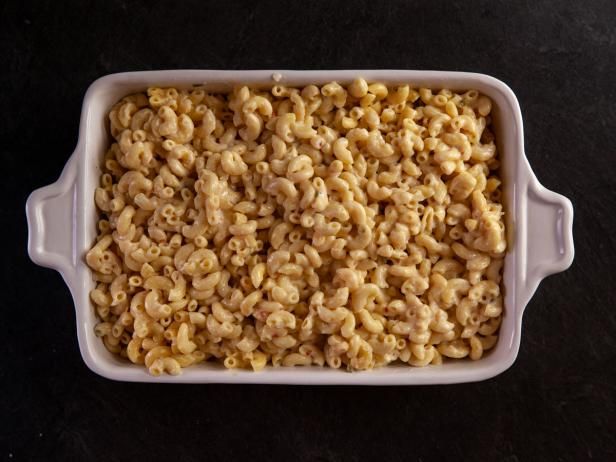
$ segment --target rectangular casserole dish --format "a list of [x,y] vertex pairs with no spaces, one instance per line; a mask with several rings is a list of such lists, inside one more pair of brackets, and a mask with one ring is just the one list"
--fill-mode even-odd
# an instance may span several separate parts
[[[28,252],[34,263],[58,270],[68,286],[75,302],[79,347],[85,363],[95,373],[114,380],[144,382],[203,383],[249,383],[371,385],[447,384],[483,380],[503,372],[514,362],[520,345],[522,317],[527,303],[544,277],[564,270],[570,266],[574,254],[572,232],[573,208],[568,199],[543,187],[536,178],[525,156],[521,112],[515,95],[503,82],[483,74],[435,71],[379,70],[312,71],[242,71],[170,70],[113,74],[98,79],[88,89],[83,103],[78,144],[57,182],[32,192],[26,204],[29,231]],[[153,85],[185,88],[204,84],[209,91],[227,91],[237,84],[265,87],[274,85],[273,74],[282,79],[277,83],[292,86],[331,82],[348,83],[358,76],[388,84],[408,83],[415,87],[444,88],[455,90],[475,89],[489,96],[494,103],[493,118],[501,160],[508,245],[503,278],[505,309],[497,346],[480,361],[455,361],[436,366],[417,368],[401,365],[354,373],[316,367],[286,368],[267,368],[261,372],[225,369],[219,364],[205,363],[186,369],[181,376],[150,376],[143,366],[134,365],[111,354],[94,334],[96,318],[88,295],[94,284],[83,256],[95,241],[97,213],[93,196],[101,173],[101,160],[109,144],[107,112],[120,98]]]

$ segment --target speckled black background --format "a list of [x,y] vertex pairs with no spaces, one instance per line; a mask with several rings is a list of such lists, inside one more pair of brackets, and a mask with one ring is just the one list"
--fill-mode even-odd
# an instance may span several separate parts
[[[5,234],[1,249],[0,394],[0,460],[92,461],[155,460],[434,461],[616,461],[616,231],[616,1],[559,1],[357,1],[353,2],[187,1],[38,1],[0,1],[0,221]],[[573,199],[576,258],[570,271],[545,279],[526,310],[520,355],[514,366],[499,377],[481,383],[450,386],[373,388],[198,385],[174,386],[116,383],[96,376],[85,367],[78,352],[72,300],[58,273],[32,265],[26,254],[25,200],[32,189],[55,181],[76,143],[81,102],[86,88],[96,77],[119,71],[177,68],[250,69],[262,68],[303,69],[386,68],[460,70],[488,73],[508,83],[518,96],[525,123],[527,156],[541,183]]]

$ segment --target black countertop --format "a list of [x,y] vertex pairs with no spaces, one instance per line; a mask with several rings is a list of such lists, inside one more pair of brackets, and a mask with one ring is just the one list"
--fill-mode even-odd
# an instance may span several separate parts
[[[0,460],[239,460],[356,461],[363,460],[420,461],[551,461],[616,460],[616,233],[616,1],[397,1],[315,2],[149,1],[61,2],[24,0],[3,2],[0,8],[0,85],[1,221],[3,229],[0,359]],[[527,157],[542,184],[573,199],[576,258],[570,271],[545,279],[525,311],[520,355],[512,368],[496,378],[479,383],[450,386],[372,388],[198,385],[174,386],[116,383],[96,376],[85,367],[77,347],[73,302],[59,274],[33,265],[26,256],[25,198],[32,189],[55,181],[76,144],[81,102],[87,86],[98,77],[112,72],[168,68],[237,69],[249,68],[308,69],[383,68],[455,70],[488,73],[508,83],[519,98],[525,124]]]

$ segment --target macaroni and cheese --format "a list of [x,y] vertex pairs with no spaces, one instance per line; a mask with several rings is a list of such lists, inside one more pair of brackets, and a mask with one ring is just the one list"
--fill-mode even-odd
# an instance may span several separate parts
[[346,87],[336,82],[290,89],[278,83],[266,91],[239,85],[227,94],[210,93],[202,89],[153,88],[124,98],[109,111],[110,131],[114,141],[105,156],[102,175],[94,199],[100,212],[98,239],[85,257],[97,284],[90,295],[100,321],[94,330],[108,350],[146,367],[151,374],[179,374],[184,368],[203,361],[218,360],[226,367],[259,370],[265,367],[314,365],[360,371],[400,361],[416,367],[442,363],[445,358],[477,360],[495,345],[503,311],[501,276],[506,245],[498,156],[491,125],[491,99],[473,90],[462,92],[386,85],[358,78]]

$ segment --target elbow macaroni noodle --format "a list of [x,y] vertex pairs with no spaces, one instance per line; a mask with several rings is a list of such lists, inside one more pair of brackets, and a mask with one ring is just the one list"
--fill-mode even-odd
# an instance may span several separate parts
[[152,375],[181,373],[183,367],[215,359],[228,368],[262,369],[266,367],[315,365],[361,371],[399,361],[416,367],[442,363],[447,358],[476,360],[495,345],[503,311],[501,276],[506,244],[497,152],[491,127],[491,99],[472,90],[458,93],[447,90],[414,89],[407,85],[391,87],[359,78],[346,87],[335,82],[301,89],[276,85],[269,91],[238,87],[228,94],[212,94],[200,89],[153,88],[121,99],[108,114],[113,144],[105,156],[102,177],[93,197],[100,212],[98,240],[85,257],[97,284],[90,294],[100,322],[94,329],[108,350],[146,367]]

